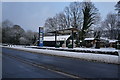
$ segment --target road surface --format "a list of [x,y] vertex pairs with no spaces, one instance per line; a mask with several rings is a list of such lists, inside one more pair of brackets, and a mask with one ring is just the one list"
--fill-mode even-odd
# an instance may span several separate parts
[[3,67],[2,71],[3,69],[2,73],[3,71],[2,76],[4,78],[68,78],[70,77],[66,76],[50,71],[45,69],[39,68],[34,67],[20,62],[7,56],[3,55],[3,64],[2,67]]
[[[55,56],[51,56],[42,54],[38,54],[29,52],[21,51],[12,49],[2,48],[3,54],[7,54],[18,57],[21,59],[32,62],[33,63],[39,64],[43,66],[47,67],[54,70],[54,69],[57,70],[61,71],[61,72],[73,75],[84,78],[118,78],[120,76],[120,72],[119,71],[120,65],[110,64],[95,62],[81,60],[69,58]],[[65,77],[69,77],[64,75],[63,75],[48,71],[41,69],[33,69],[33,67],[26,65],[10,58],[5,55],[5,59],[3,55],[3,77],[33,77],[56,77],[54,78],[58,77],[60,78]],[[14,72],[15,70],[15,73],[12,73],[12,71]],[[13,75],[13,74],[17,74],[18,75]],[[62,50],[61,53],[62,55]],[[10,74],[7,74],[8,73]],[[23,75],[24,73],[24,76]]]

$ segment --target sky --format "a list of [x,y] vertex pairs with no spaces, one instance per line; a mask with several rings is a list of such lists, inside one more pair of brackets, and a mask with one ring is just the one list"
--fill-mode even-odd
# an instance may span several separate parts
[[[38,32],[38,27],[43,26],[44,26],[45,21],[48,17],[52,17],[56,15],[56,13],[62,12],[66,6],[69,6],[70,2],[2,2],[2,21],[8,20],[12,22],[14,24],[20,25],[24,30],[31,30],[37,32]],[[115,9],[114,5],[115,7],[116,2],[94,2],[94,3],[96,7],[97,8],[98,8],[102,18],[102,20],[104,20],[107,14],[109,13],[113,13],[117,12],[113,9]]]

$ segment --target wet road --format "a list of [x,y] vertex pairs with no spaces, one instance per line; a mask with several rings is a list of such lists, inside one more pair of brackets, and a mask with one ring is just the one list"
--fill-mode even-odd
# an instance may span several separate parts
[[5,78],[69,78],[67,76],[61,75],[57,73],[44,69],[35,67],[27,64],[22,63],[14,59],[7,56],[4,56],[3,54],[3,63],[2,68],[3,66],[2,73],[2,77]]
[[[3,48],[2,50],[4,55],[5,52],[7,54],[16,56],[21,58],[22,59],[26,60],[39,64],[50,67],[56,69],[72,74],[85,78],[118,78],[120,74],[120,69],[119,71],[120,66],[119,65],[111,64],[102,63],[94,62],[85,61],[76,59],[67,58],[54,56],[50,56],[42,54],[35,54],[28,52],[20,51],[11,49]],[[14,68],[14,65],[15,66],[19,66],[23,65],[16,62],[15,63],[13,66],[12,65],[9,64],[13,64],[12,62],[14,61],[8,60],[6,62],[6,58],[5,61],[3,57],[3,67],[6,67],[3,70],[4,75],[2,76],[11,76],[4,73],[6,73],[6,71],[11,72],[13,70],[18,70],[16,69],[18,68],[14,69]],[[35,74],[35,76],[32,76],[33,77],[40,77],[36,75],[40,75],[40,73],[42,77],[66,77],[62,75],[58,75],[54,73],[53,72],[50,76],[49,72],[47,73],[45,73],[44,69],[42,73],[42,71],[37,71],[39,70],[34,71],[34,72],[33,71],[29,70],[31,71],[32,74],[32,72]],[[26,66],[29,68],[23,68],[25,69],[29,71],[28,69],[31,69],[31,67],[30,66]],[[11,71],[10,71],[9,70],[9,68],[10,67],[5,65],[10,65],[12,67],[10,70],[11,70]],[[19,68],[18,71],[19,69],[21,73],[22,72]],[[24,73],[24,74],[28,74],[27,73],[28,72]],[[34,73],[35,71],[39,73]],[[26,76],[29,77],[31,77],[28,75]],[[62,52],[61,53],[62,55]]]

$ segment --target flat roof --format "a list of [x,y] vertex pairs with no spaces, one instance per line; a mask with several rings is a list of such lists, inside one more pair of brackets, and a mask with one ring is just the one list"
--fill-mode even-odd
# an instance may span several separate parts
[[109,40],[109,43],[114,43],[118,41],[119,40]]
[[83,40],[94,40],[96,38],[86,38]]

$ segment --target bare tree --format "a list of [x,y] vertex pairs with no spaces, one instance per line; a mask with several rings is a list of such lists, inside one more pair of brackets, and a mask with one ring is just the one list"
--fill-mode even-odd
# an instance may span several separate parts
[[117,8],[114,10],[118,11],[117,15],[118,19],[117,20],[119,21],[117,21],[118,33],[119,31],[118,36],[118,40],[120,40],[120,2],[119,0],[115,6]]
[[19,39],[20,43],[20,44],[25,45],[29,43],[29,41],[24,37],[22,37]]
[[74,2],[69,5],[70,10],[69,8],[70,12],[70,14],[71,26],[75,28],[78,28],[80,24],[81,20],[81,6],[79,2]]
[[102,26],[104,29],[105,30],[109,32],[109,34],[107,34],[110,39],[115,39],[119,36],[117,35],[118,33],[117,28],[118,30],[117,23],[117,15],[113,13],[109,13],[106,18],[102,24]]
[[23,36],[24,32],[24,31],[19,25],[15,25],[12,27],[7,27],[9,26],[5,27],[6,26],[2,27],[2,31],[3,35],[2,33],[2,39],[3,41],[1,42],[5,43],[16,44],[20,44],[19,39],[19,38]]
[[79,33],[79,38],[80,36],[82,40],[84,38],[86,33],[90,30],[87,29],[93,25],[94,24],[98,24],[96,23],[101,20],[97,20],[100,19],[100,16],[98,12],[97,8],[95,8],[94,4],[91,2],[81,2],[83,3],[77,2],[73,2],[67,7],[65,7],[64,12],[58,14],[52,18],[48,18],[45,22],[45,25],[44,25],[46,33],[48,31],[53,31],[59,29],[59,30],[62,29],[73,27],[78,29],[81,30],[81,33]]
[[[29,31],[25,32],[24,36],[21,38],[21,42],[23,43],[27,42],[25,43],[28,44],[30,44],[28,45],[33,44],[37,41],[38,37],[38,33],[36,32],[32,32],[31,30],[27,30]],[[24,42],[22,42],[22,41],[23,41]]]
[[10,33],[9,33],[11,28],[13,25],[13,23],[8,20],[6,20],[2,22],[2,43],[9,43],[10,42],[10,38],[9,37]]
[[57,23],[57,25],[56,28],[58,25],[58,29],[61,30],[65,29],[67,27],[65,14],[62,12],[56,15],[56,17],[57,21],[56,19]]
[[20,44],[19,40],[21,36],[22,37],[23,36],[25,31],[24,32],[24,28],[23,30],[19,25],[15,25],[12,27],[11,28],[9,32],[9,35],[12,40],[12,43],[15,44]]
[[25,32],[23,28],[21,26],[12,24],[13,23],[8,20],[4,21],[2,23],[2,43],[15,44],[33,44],[37,41],[38,37],[38,33],[36,32],[29,31]]
[[45,26],[44,24],[45,30],[46,33],[50,31],[54,31],[57,30],[57,22],[56,17],[52,17],[54,18],[48,18],[45,22]]
[[2,26],[3,28],[6,27],[12,27],[13,25],[13,23],[11,21],[7,20],[6,20],[2,22]]
[[65,7],[64,12],[64,13],[66,20],[66,27],[69,28],[71,24],[70,17],[70,8],[69,7]]

